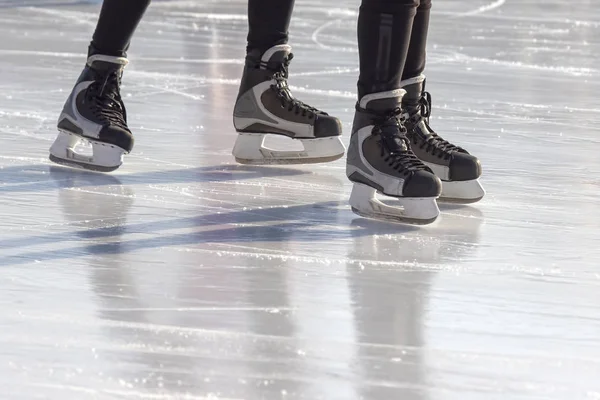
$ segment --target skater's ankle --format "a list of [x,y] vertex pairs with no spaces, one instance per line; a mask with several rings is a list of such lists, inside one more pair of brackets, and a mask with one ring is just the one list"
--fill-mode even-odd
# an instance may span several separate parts
[[103,55],[115,57],[122,57],[126,58],[128,56],[127,55],[126,51],[122,50],[108,49],[101,49],[98,47],[92,42],[91,42],[88,48],[88,58],[95,55]]
[[402,99],[405,93],[404,89],[391,89],[387,91],[369,91],[359,97],[359,100],[356,106],[357,110],[371,113],[382,114],[387,114],[401,109]]
[[284,43],[285,44],[276,44],[266,48],[262,47],[248,47],[245,62],[246,68],[255,69],[262,69],[269,70],[273,72],[277,72],[288,66],[293,57],[291,51],[291,47]]
[[260,43],[248,43],[246,48],[246,52],[247,56],[252,55],[260,59],[264,53],[276,46],[284,45],[288,45],[288,40],[287,36],[284,38],[274,38],[271,40],[264,41]]

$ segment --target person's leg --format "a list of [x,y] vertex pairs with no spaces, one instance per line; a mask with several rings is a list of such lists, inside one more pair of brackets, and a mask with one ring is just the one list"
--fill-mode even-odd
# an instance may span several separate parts
[[399,88],[409,49],[412,27],[418,4],[418,0],[363,0],[359,10],[358,25],[358,40],[360,72],[358,83],[358,93],[359,99],[368,94],[387,91]]
[[146,10],[150,3],[150,0],[104,0],[96,28],[90,48],[90,55],[97,54],[101,54],[120,57],[126,57],[126,53],[133,35]]
[[402,87],[407,92],[403,99],[403,107],[407,113],[406,118],[407,137],[411,140],[412,151],[443,181],[441,198],[457,202],[468,203],[479,201],[485,193],[478,180],[482,171],[480,161],[465,150],[445,140],[435,133],[429,125],[429,118],[431,111],[431,95],[425,91],[425,77],[426,49],[431,7],[431,0],[421,0],[413,24],[407,61],[403,73]]
[[248,0],[248,12],[249,32],[247,38],[247,54],[257,49],[260,54],[277,45],[283,45],[288,43],[288,31],[294,6],[295,0]]
[[[117,169],[122,163],[123,156],[132,150],[134,142],[133,136],[127,125],[126,111],[120,93],[120,86],[123,70],[127,63],[126,53],[132,36],[151,0],[104,0],[96,30],[88,50],[87,63],[64,106],[58,122],[59,135],[50,149],[50,159],[57,163],[69,166],[107,172]],[[83,140],[92,144],[93,156],[84,156],[76,153],[76,147]]]
[[[401,80],[408,54],[412,27],[419,0],[362,0],[358,21],[358,41],[360,64],[360,75],[358,83],[359,96],[348,153],[346,173],[349,179],[354,183],[350,203],[353,211],[362,216],[396,222],[408,222],[422,224],[433,222],[440,213],[435,200],[439,196],[442,182],[415,155],[411,150],[402,121],[401,101],[405,91],[401,89]],[[376,192],[399,199],[401,208],[379,202],[375,197]]]
[[[234,125],[239,134],[232,153],[237,162],[251,164],[293,164],[326,162],[338,159],[344,155],[345,149],[341,139],[341,121],[296,99],[292,94],[287,83],[289,62],[292,60],[291,47],[287,45],[288,37],[287,33],[295,0],[249,0],[248,7],[249,30],[246,59],[238,95],[234,109]],[[265,136],[270,134],[283,135],[300,141],[304,147],[304,151],[273,151],[263,146]]]
[[425,69],[426,59],[426,49],[429,26],[431,4],[431,0],[421,0],[413,21],[410,37],[410,43],[407,56],[407,60],[402,73],[402,80],[404,80],[421,75]]

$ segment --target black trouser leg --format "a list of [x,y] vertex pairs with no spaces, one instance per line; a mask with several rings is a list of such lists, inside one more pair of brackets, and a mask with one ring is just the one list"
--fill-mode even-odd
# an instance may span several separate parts
[[288,39],[288,31],[295,0],[248,0],[248,17],[249,27],[247,52],[250,53],[251,50],[259,50],[261,54],[273,46],[287,43]]
[[406,63],[403,71],[402,80],[416,77],[422,74],[425,68],[426,60],[426,48],[429,25],[431,4],[431,0],[420,0],[420,4],[417,10],[416,16],[414,17],[409,49]]
[[360,75],[358,83],[359,99],[367,94],[391,90],[399,88],[407,58],[413,25],[413,20],[417,12],[419,0],[362,0],[359,13],[358,24],[358,41],[360,64]]
[[98,54],[102,54],[116,56],[125,56],[131,39],[151,0],[104,0],[97,25],[89,51],[89,55]]

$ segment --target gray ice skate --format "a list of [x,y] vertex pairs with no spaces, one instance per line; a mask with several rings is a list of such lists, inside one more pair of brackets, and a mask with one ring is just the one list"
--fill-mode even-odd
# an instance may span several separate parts
[[[347,160],[347,176],[354,183],[350,201],[352,209],[356,214],[366,217],[396,222],[405,222],[417,224],[427,224],[435,221],[439,214],[436,200],[441,190],[441,181],[415,155],[411,150],[402,121],[401,99],[406,91],[399,89],[392,91],[367,95],[362,98],[357,106]],[[397,199],[400,207],[384,204],[375,197],[377,192]]]
[[[128,63],[127,58],[102,55],[94,55],[88,58],[86,66],[67,100],[59,119],[58,124],[59,135],[50,149],[50,160],[56,163],[73,167],[106,172],[115,170],[122,164],[123,156],[132,150],[134,140],[131,132],[127,126],[125,108],[120,95],[119,89],[123,69]],[[91,144],[93,154],[88,156],[77,153],[76,148],[82,141]]]
[[[287,45],[279,45],[271,48],[261,55],[257,52],[251,53],[247,56],[239,93],[234,109],[234,125],[239,134],[232,154],[240,164],[290,164],[317,163],[333,161],[342,157],[345,151],[341,138],[341,124],[339,120],[294,98],[287,84],[289,62],[292,60],[291,47]],[[302,151],[281,150],[270,149],[264,146],[265,137],[270,134],[282,135],[301,142],[304,148]]]
[[425,76],[421,76],[403,81],[402,86],[407,92],[403,99],[403,108],[406,112],[406,120],[407,136],[410,140],[412,150],[442,181],[442,191],[440,200],[462,203],[474,203],[484,198],[485,192],[479,181],[482,170],[480,162],[476,157],[470,154],[465,150],[443,139],[429,126],[429,118],[431,114],[431,95],[425,91]]

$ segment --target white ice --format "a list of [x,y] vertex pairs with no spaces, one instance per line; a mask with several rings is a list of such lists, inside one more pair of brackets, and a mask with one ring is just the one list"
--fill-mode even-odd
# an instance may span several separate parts
[[[442,206],[442,217],[432,226],[414,227],[367,221],[352,214],[347,203],[351,187],[344,174],[345,159],[326,165],[295,167],[249,167],[236,165],[230,153],[236,137],[231,116],[243,59],[247,24],[244,0],[154,1],[133,42],[123,90],[137,147],[120,170],[110,175],[84,173],[50,165],[47,157],[61,106],[85,62],[85,53],[99,10],[98,1],[0,0],[0,363],[0,399],[208,399],[443,400],[600,399],[600,101],[600,10],[595,0],[577,2],[553,0],[434,0],[427,73],[434,104],[433,127],[483,159],[486,199],[472,207]],[[347,144],[354,108],[358,61],[355,39],[358,1],[298,0],[290,32],[295,56],[290,82],[299,98],[343,119]]]

